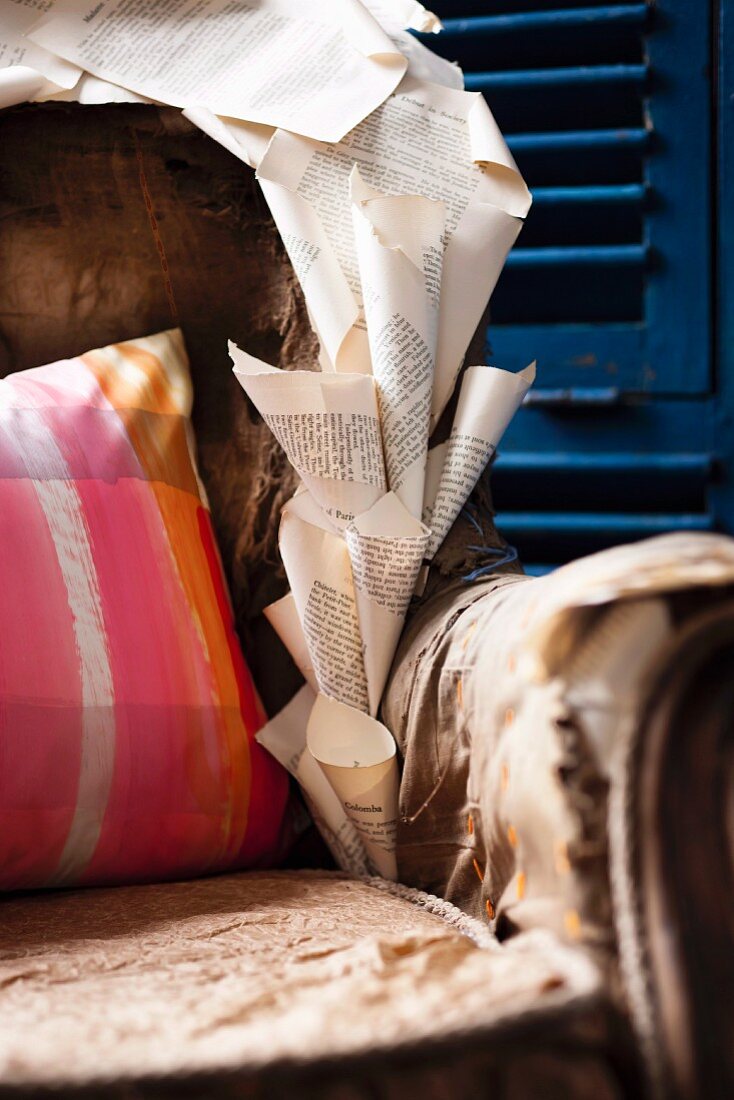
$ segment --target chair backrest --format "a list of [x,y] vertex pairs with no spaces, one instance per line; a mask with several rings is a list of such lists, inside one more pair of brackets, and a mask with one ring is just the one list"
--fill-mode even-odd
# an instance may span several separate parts
[[2,287],[0,291],[0,375],[80,353],[92,348],[181,325],[190,355],[195,395],[193,416],[200,461],[235,606],[238,625],[257,681],[268,684],[280,678],[259,676],[258,661],[272,660],[269,643],[252,644],[249,624],[261,607],[279,595],[275,541],[279,500],[293,492],[291,469],[233,378],[227,352],[228,337],[275,365],[315,364],[315,346],[299,288],[251,170],[184,120],[179,111],[135,104],[87,107],[71,104],[25,105],[0,113],[0,145],[3,151]]

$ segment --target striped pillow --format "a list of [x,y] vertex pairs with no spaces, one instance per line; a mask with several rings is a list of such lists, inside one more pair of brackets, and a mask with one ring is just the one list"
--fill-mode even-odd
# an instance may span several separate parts
[[288,789],[286,774],[254,740],[262,712],[239,647],[208,510],[191,449],[191,385],[182,335],[178,330],[109,347],[0,380],[0,889],[163,879],[268,863],[277,858]]

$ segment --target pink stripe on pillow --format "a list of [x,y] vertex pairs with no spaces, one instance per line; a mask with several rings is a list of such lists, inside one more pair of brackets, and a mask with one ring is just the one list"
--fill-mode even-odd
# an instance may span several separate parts
[[[32,481],[13,480],[0,483],[2,514],[0,533],[0,602],[0,888],[31,886],[45,880],[57,867],[76,807],[81,755],[82,687],[74,633],[74,622],[54,542]],[[22,532],[19,554],[15,532]]]
[[[109,636],[118,726],[118,744],[108,812],[98,847],[86,877],[98,879],[101,867],[114,864],[123,878],[157,877],[165,874],[176,852],[186,851],[193,865],[204,870],[215,864],[222,844],[222,813],[227,797],[227,777],[224,766],[219,710],[210,668],[175,570],[167,533],[149,483],[124,479],[112,486],[98,481],[87,483],[80,489],[93,538],[96,567],[106,618],[115,625]],[[150,835],[149,806],[166,819],[166,827]]]

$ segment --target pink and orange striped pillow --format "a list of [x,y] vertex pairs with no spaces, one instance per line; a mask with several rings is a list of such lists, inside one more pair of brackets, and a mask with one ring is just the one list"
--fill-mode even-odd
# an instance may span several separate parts
[[209,514],[190,447],[191,384],[182,336],[178,330],[109,347],[0,380],[0,889],[171,878],[272,862],[277,857],[288,790],[286,774],[253,739],[263,715],[237,640]]

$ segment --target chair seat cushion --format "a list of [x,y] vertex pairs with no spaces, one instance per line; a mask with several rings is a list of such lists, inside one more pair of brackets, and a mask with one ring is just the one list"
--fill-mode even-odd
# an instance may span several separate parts
[[[250,872],[186,883],[39,894],[6,899],[0,911],[0,1088],[97,1088],[108,1097],[136,1085],[135,1095],[176,1095],[182,1079],[209,1083],[189,1095],[227,1095],[226,1082],[249,1080],[249,1095],[290,1095],[284,1080],[318,1074],[320,1095],[327,1095],[325,1066],[353,1068],[362,1059],[365,1080],[390,1064],[425,1068],[439,1057],[470,1072],[472,1050],[487,1072],[487,1059],[509,1056],[513,1026],[526,1037],[535,1027],[548,1045],[572,1009],[582,1014],[587,1032],[597,994],[597,976],[589,961],[542,933],[531,933],[501,947],[481,924],[434,897],[378,880],[351,880],[336,872]],[[606,1070],[600,1070],[600,1098],[617,1094],[602,1087]],[[583,1063],[596,1065],[584,1039]]]

